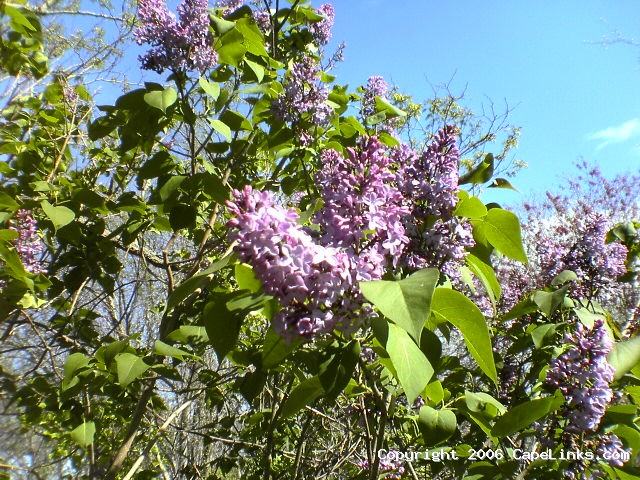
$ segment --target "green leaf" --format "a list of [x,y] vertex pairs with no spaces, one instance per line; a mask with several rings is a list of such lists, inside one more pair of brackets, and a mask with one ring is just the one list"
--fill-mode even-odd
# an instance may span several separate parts
[[549,340],[553,338],[558,326],[557,324],[546,324],[536,327],[530,334],[535,346],[538,349],[542,348],[547,342]]
[[472,183],[473,184],[479,184],[487,182],[492,176],[494,172],[494,158],[492,154],[488,153],[481,163],[461,177],[459,181],[460,185]]
[[448,321],[461,331],[469,351],[485,374],[497,384],[497,374],[493,356],[491,340],[486,321],[480,310],[474,303],[461,293],[453,290],[441,287],[436,289],[432,301],[431,308],[436,318]]
[[407,116],[407,113],[391,104],[385,99],[380,97],[376,97],[375,100],[376,112],[384,112],[386,118],[389,119],[399,117],[403,117]]
[[640,364],[640,336],[637,336],[625,341],[615,343],[607,358],[608,362],[612,365],[615,370],[615,379],[621,379],[624,375],[635,367]]
[[88,366],[89,362],[89,358],[81,352],[70,354],[67,358],[64,365],[64,375],[62,385],[63,391],[78,382],[76,381],[72,383],[76,374],[79,370],[83,369]]
[[264,67],[255,62],[252,61],[246,58],[245,57],[244,61],[248,67],[252,70],[256,77],[258,83],[262,82],[265,72]]
[[131,350],[130,354],[134,351],[132,347],[130,347],[128,338],[124,340],[115,341],[107,345],[103,345],[96,350],[95,357],[97,360],[105,364],[105,366],[109,367],[111,363],[115,358],[117,354],[121,353],[126,350]]
[[365,298],[376,306],[381,313],[408,332],[416,343],[420,343],[420,336],[425,323],[429,316],[432,296],[439,277],[438,269],[423,269],[400,281],[387,281],[379,280],[360,283],[360,288]]
[[210,119],[209,122],[211,126],[227,140],[227,142],[232,142],[232,133],[230,128],[225,123],[218,119]]
[[360,357],[360,345],[358,341],[353,340],[321,366],[319,374],[319,378],[326,394],[326,398],[330,401],[335,400],[340,393],[345,389],[352,377],[355,368]]
[[437,404],[441,403],[444,399],[445,393],[442,384],[439,380],[434,380],[427,385],[423,390],[422,395],[427,399],[434,403],[432,404]]
[[495,417],[496,415],[505,413],[507,410],[505,406],[493,397],[483,392],[476,392],[465,391],[465,400],[467,408],[472,412],[486,414],[491,417]]
[[426,356],[409,336],[404,329],[378,318],[377,326],[374,330],[378,339],[383,345],[389,356],[398,380],[405,392],[408,403],[413,403],[432,378],[434,371]]
[[512,185],[509,181],[503,178],[497,178],[493,180],[493,181],[489,186],[489,188],[494,188],[509,189],[518,192],[520,191]]
[[242,130],[247,131],[252,131],[253,127],[250,121],[241,114],[235,111],[227,110],[220,116],[220,120],[226,125],[233,131],[238,131]]
[[125,387],[135,380],[142,376],[150,366],[145,363],[142,358],[134,354],[125,352],[119,354],[115,357],[117,369],[118,382],[121,386]]
[[[4,5],[4,13],[11,17],[11,20],[14,25],[19,25],[24,27],[28,30],[30,30],[34,32],[37,31],[37,28],[33,26],[31,22],[17,9],[8,5]],[[19,30],[22,32],[25,30]]]
[[41,201],[41,207],[46,215],[52,222],[56,231],[62,227],[67,225],[73,221],[75,217],[75,213],[67,207],[61,206],[53,206],[46,200]]
[[540,291],[536,291],[531,297],[534,303],[538,306],[540,311],[547,317],[551,317],[554,311],[563,304],[569,286],[568,285],[552,292]]
[[252,267],[247,264],[235,264],[235,275],[236,281],[240,290],[247,290],[253,293],[259,292],[262,288],[262,284],[260,280],[256,277]]
[[474,225],[478,230],[481,235],[485,236],[491,245],[508,257],[527,264],[527,258],[523,248],[521,234],[520,224],[516,215],[511,212],[498,208],[491,208],[488,212],[484,220],[474,221]]
[[220,88],[219,84],[215,82],[211,82],[203,77],[199,77],[199,85],[204,91],[206,93],[216,101],[220,93]]
[[302,339],[296,339],[291,342],[285,341],[272,327],[267,330],[262,351],[262,364],[263,368],[268,369],[275,367],[305,341]]
[[225,20],[225,19],[214,16],[210,16],[210,19],[213,25],[214,31],[216,32],[217,36],[221,36],[235,28],[236,23],[232,21]]
[[577,281],[578,277],[574,271],[568,270],[563,270],[552,280],[551,285],[554,286],[562,285],[570,282]]
[[10,241],[16,239],[19,235],[19,234],[16,230],[6,229],[0,229],[0,241]]
[[3,210],[12,212],[20,208],[20,206],[11,196],[4,192],[0,192],[0,209]]
[[233,257],[233,254],[228,254],[211,264],[208,268],[186,280],[175,289],[168,298],[165,312],[167,312],[174,308],[181,303],[192,294],[198,293],[210,282],[213,277],[213,273],[227,266]]
[[467,265],[474,274],[481,282],[494,305],[501,296],[501,288],[494,271],[492,267],[484,262],[479,258],[472,254],[468,254],[465,258]]
[[184,360],[184,357],[197,358],[193,355],[185,351],[167,344],[159,340],[155,340],[154,349],[153,348],[154,353],[165,356],[176,358],[180,360]]
[[166,339],[170,341],[185,344],[189,343],[194,340],[201,342],[208,342],[209,340],[205,327],[193,325],[182,325],[176,330],[167,335]]
[[144,101],[150,106],[158,109],[165,113],[167,108],[174,104],[177,100],[178,96],[176,90],[171,87],[163,90],[156,90],[149,92],[144,95]]
[[195,207],[185,204],[176,204],[171,210],[169,218],[169,222],[173,230],[176,231],[186,228],[194,227],[197,217],[197,211]]
[[85,421],[73,430],[70,433],[72,439],[82,447],[86,447],[94,442],[94,438],[96,431],[95,423],[92,421]]
[[625,425],[618,425],[611,431],[614,433],[620,438],[632,449],[632,453],[634,456],[640,453],[640,432],[635,428]]
[[282,406],[281,415],[283,419],[291,416],[320,397],[324,391],[322,385],[318,376],[313,376],[300,383],[291,393]]
[[210,341],[220,362],[236,346],[238,339],[242,322],[246,316],[247,312],[243,310],[237,310],[231,311],[227,306],[226,301],[228,296],[220,296],[220,297],[206,304],[203,313],[203,321]]
[[459,193],[460,198],[453,215],[473,219],[477,219],[486,216],[488,212],[486,207],[481,200],[474,196],[469,196],[467,192],[461,190]]
[[218,53],[218,63],[225,65],[231,65],[238,68],[247,51],[247,48],[244,43],[244,36],[239,30],[234,28],[225,33],[219,40],[218,43],[222,45],[215,48]]
[[534,422],[548,414],[558,409],[565,402],[561,394],[555,396],[535,399],[527,401],[512,408],[505,414],[499,418],[491,430],[491,435],[498,437],[504,437],[526,428]]
[[444,441],[455,433],[457,425],[456,415],[452,410],[446,409],[437,410],[428,406],[423,406],[420,410],[418,421],[418,426],[426,445],[431,446],[435,445]]

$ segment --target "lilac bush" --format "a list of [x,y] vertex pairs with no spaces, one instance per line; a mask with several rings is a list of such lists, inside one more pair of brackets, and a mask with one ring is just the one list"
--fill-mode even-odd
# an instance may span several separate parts
[[212,48],[213,38],[209,30],[209,21],[207,0],[186,0],[178,6],[179,21],[168,9],[164,0],[141,0],[138,5],[138,16],[142,24],[134,31],[138,44],[148,43],[152,46],[151,50],[139,58],[143,69],[151,70],[161,73],[167,69],[174,71],[195,70],[203,72],[217,63],[218,54]]

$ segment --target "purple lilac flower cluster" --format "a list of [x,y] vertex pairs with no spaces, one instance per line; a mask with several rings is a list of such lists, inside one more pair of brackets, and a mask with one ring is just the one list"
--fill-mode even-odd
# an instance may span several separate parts
[[33,217],[30,210],[19,209],[9,228],[18,232],[19,236],[12,241],[16,251],[21,259],[26,271],[35,274],[46,273],[46,269],[42,265],[40,258],[43,250],[43,246],[40,239],[37,234],[37,222]]
[[[231,230],[230,237],[241,260],[251,264],[264,287],[265,292],[278,298],[282,308],[275,321],[280,334],[288,338],[298,335],[311,337],[318,333],[327,332],[337,325],[347,330],[356,326],[360,318],[370,311],[364,304],[357,282],[380,279],[390,269],[402,268],[437,267],[452,277],[456,275],[461,261],[466,254],[464,245],[471,245],[470,229],[451,215],[455,204],[448,195],[445,201],[437,196],[449,192],[442,183],[457,189],[457,182],[453,183],[451,173],[442,165],[427,165],[429,161],[441,162],[445,160],[457,167],[457,159],[448,153],[431,147],[420,161],[424,163],[421,169],[410,170],[409,162],[418,158],[414,153],[407,157],[397,172],[397,152],[390,152],[374,137],[362,138],[355,148],[348,148],[345,155],[328,148],[321,153],[322,166],[316,178],[324,205],[312,218],[320,227],[319,231],[305,230],[296,223],[298,216],[295,211],[275,205],[271,194],[254,191],[250,187],[234,192],[234,200],[228,204],[233,216],[229,223]],[[429,228],[415,229],[415,211],[423,215],[418,221],[426,221],[428,217],[446,213],[445,221],[439,220]],[[406,196],[398,187],[398,183],[411,181],[399,176],[402,171],[411,172],[423,188],[405,188]],[[449,147],[455,147],[444,134],[444,142]],[[435,174],[435,178],[421,179],[420,175]]]
[[591,296],[601,288],[610,284],[626,272],[626,264],[627,248],[619,242],[606,244],[606,237],[608,229],[608,223],[605,216],[589,209],[580,216],[572,216],[572,223],[558,221],[552,228],[552,232],[540,236],[536,249],[542,277],[547,284],[559,273],[564,270],[572,270],[578,278],[573,291],[575,295],[580,297]]
[[[274,320],[276,329],[285,338],[293,338],[298,335],[310,337],[316,334],[330,331],[339,323],[349,320],[350,308],[354,305],[347,300],[353,288],[352,265],[349,256],[335,248],[318,245],[297,223],[299,217],[295,210],[276,205],[270,192],[254,191],[249,185],[242,190],[233,192],[233,200],[227,203],[233,216],[229,223],[232,228],[231,239],[235,244],[235,249],[240,259],[252,265],[257,277],[262,281],[265,293],[277,297],[283,307]],[[340,309],[330,308],[340,302]]]
[[168,9],[164,0],[140,0],[138,6],[138,16],[142,24],[134,32],[138,44],[149,43],[153,48],[140,58],[143,69],[151,70],[161,73],[166,69],[175,70],[185,70],[194,69],[202,72],[216,64],[218,56],[212,47],[213,38],[209,30],[209,21],[207,0],[186,0],[178,6],[179,21]]
[[223,9],[222,14],[227,15],[238,9],[244,5],[244,0],[216,0],[215,7],[219,9]]
[[399,166],[397,177],[398,187],[412,208],[411,221],[407,226],[407,233],[412,242],[406,257],[406,262],[409,267],[417,269],[429,266],[438,268],[452,279],[459,279],[459,267],[466,254],[466,249],[474,245],[471,224],[452,216],[458,201],[457,193],[459,188],[458,167],[459,151],[456,144],[456,129],[452,126],[446,126],[438,132],[421,156],[406,146],[397,147],[393,155]]
[[273,103],[273,112],[276,117],[286,122],[290,122],[295,128],[299,128],[304,116],[308,117],[311,124],[321,127],[327,125],[333,112],[331,106],[327,103],[328,95],[327,88],[322,84],[316,60],[309,56],[304,56],[301,60],[292,64],[284,84],[284,91]]
[[[363,119],[367,119],[368,116],[374,115],[376,108],[375,98],[378,97],[388,100],[388,95],[389,89],[387,84],[384,80],[382,76],[373,76],[368,79],[367,84],[364,88],[364,92],[361,101],[361,108],[360,112]],[[397,136],[395,130],[398,124],[397,119],[394,118],[388,119],[377,125],[381,130],[385,131],[394,136]]]
[[388,86],[383,77],[381,76],[371,76],[368,80],[363,93],[361,101],[361,108],[360,112],[363,118],[367,118],[375,113],[375,98],[377,97],[386,98],[388,91]]
[[309,28],[315,43],[319,46],[327,45],[331,37],[331,32],[334,22],[335,13],[332,4],[327,3],[320,6],[315,12],[323,16],[326,18],[311,24]]
[[393,266],[397,266],[409,239],[405,234],[404,220],[411,210],[403,204],[403,196],[395,186],[395,176],[391,169],[391,160],[381,143],[374,136],[362,139],[357,149],[351,148],[347,149],[348,156],[345,158],[334,150],[325,150],[322,154],[323,167],[319,172],[316,179],[324,202],[323,208],[314,216],[314,221],[320,225],[324,230],[321,240],[323,244],[341,248],[357,258],[358,270],[357,281],[364,281],[382,278],[389,257]]
[[625,449],[621,441],[617,435],[609,433],[599,436],[598,439],[597,453],[600,457],[609,458],[609,463],[611,466],[622,467],[624,463],[622,459],[629,457],[631,451],[629,449]]
[[597,429],[604,414],[607,406],[614,396],[610,384],[614,378],[614,369],[607,361],[607,356],[612,348],[612,342],[604,326],[603,320],[597,318],[592,329],[589,330],[577,321],[575,335],[565,335],[564,343],[571,345],[570,349],[551,362],[551,367],[548,371],[546,381],[561,390],[567,402],[569,424],[566,431],[573,433],[591,432]]

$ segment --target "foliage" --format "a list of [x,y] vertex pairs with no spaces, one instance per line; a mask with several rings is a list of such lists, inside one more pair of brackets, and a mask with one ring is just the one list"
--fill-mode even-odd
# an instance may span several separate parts
[[[626,217],[616,228],[603,213],[555,207],[559,220],[520,223],[516,214],[473,195],[483,186],[511,186],[493,175],[515,140],[513,131],[495,156],[482,150],[493,137],[479,134],[481,126],[468,111],[451,116],[452,98],[430,103],[429,115],[437,128],[417,140],[413,126],[423,111],[408,97],[391,94],[378,76],[351,92],[324,70],[334,9],[293,0],[288,6],[222,1],[206,13],[202,3],[186,0],[176,16],[157,0],[142,1],[136,38],[152,48],[142,59],[142,68],[169,73],[165,84],[149,82],[120,96],[113,104],[92,108],[88,89],[47,74],[38,18],[29,7],[5,7],[2,14],[11,20],[0,51],[3,72],[14,77],[26,71],[47,81],[35,94],[9,99],[0,124],[0,325],[3,341],[0,375],[3,406],[47,446],[51,460],[32,466],[11,445],[0,448],[0,475],[72,478],[429,478],[555,478],[556,472],[638,479],[640,361],[636,333],[619,314],[619,296],[600,297],[637,279],[638,218]],[[558,236],[558,221],[572,225]]]

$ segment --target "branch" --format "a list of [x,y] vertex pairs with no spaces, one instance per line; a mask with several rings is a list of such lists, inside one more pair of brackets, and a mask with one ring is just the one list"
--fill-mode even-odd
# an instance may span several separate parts
[[174,411],[161,426],[158,431],[154,437],[147,445],[132,467],[122,480],[130,480],[136,472],[144,460],[145,457],[158,440],[160,433],[164,431],[179,414],[190,405],[191,405],[192,401],[187,401]]

